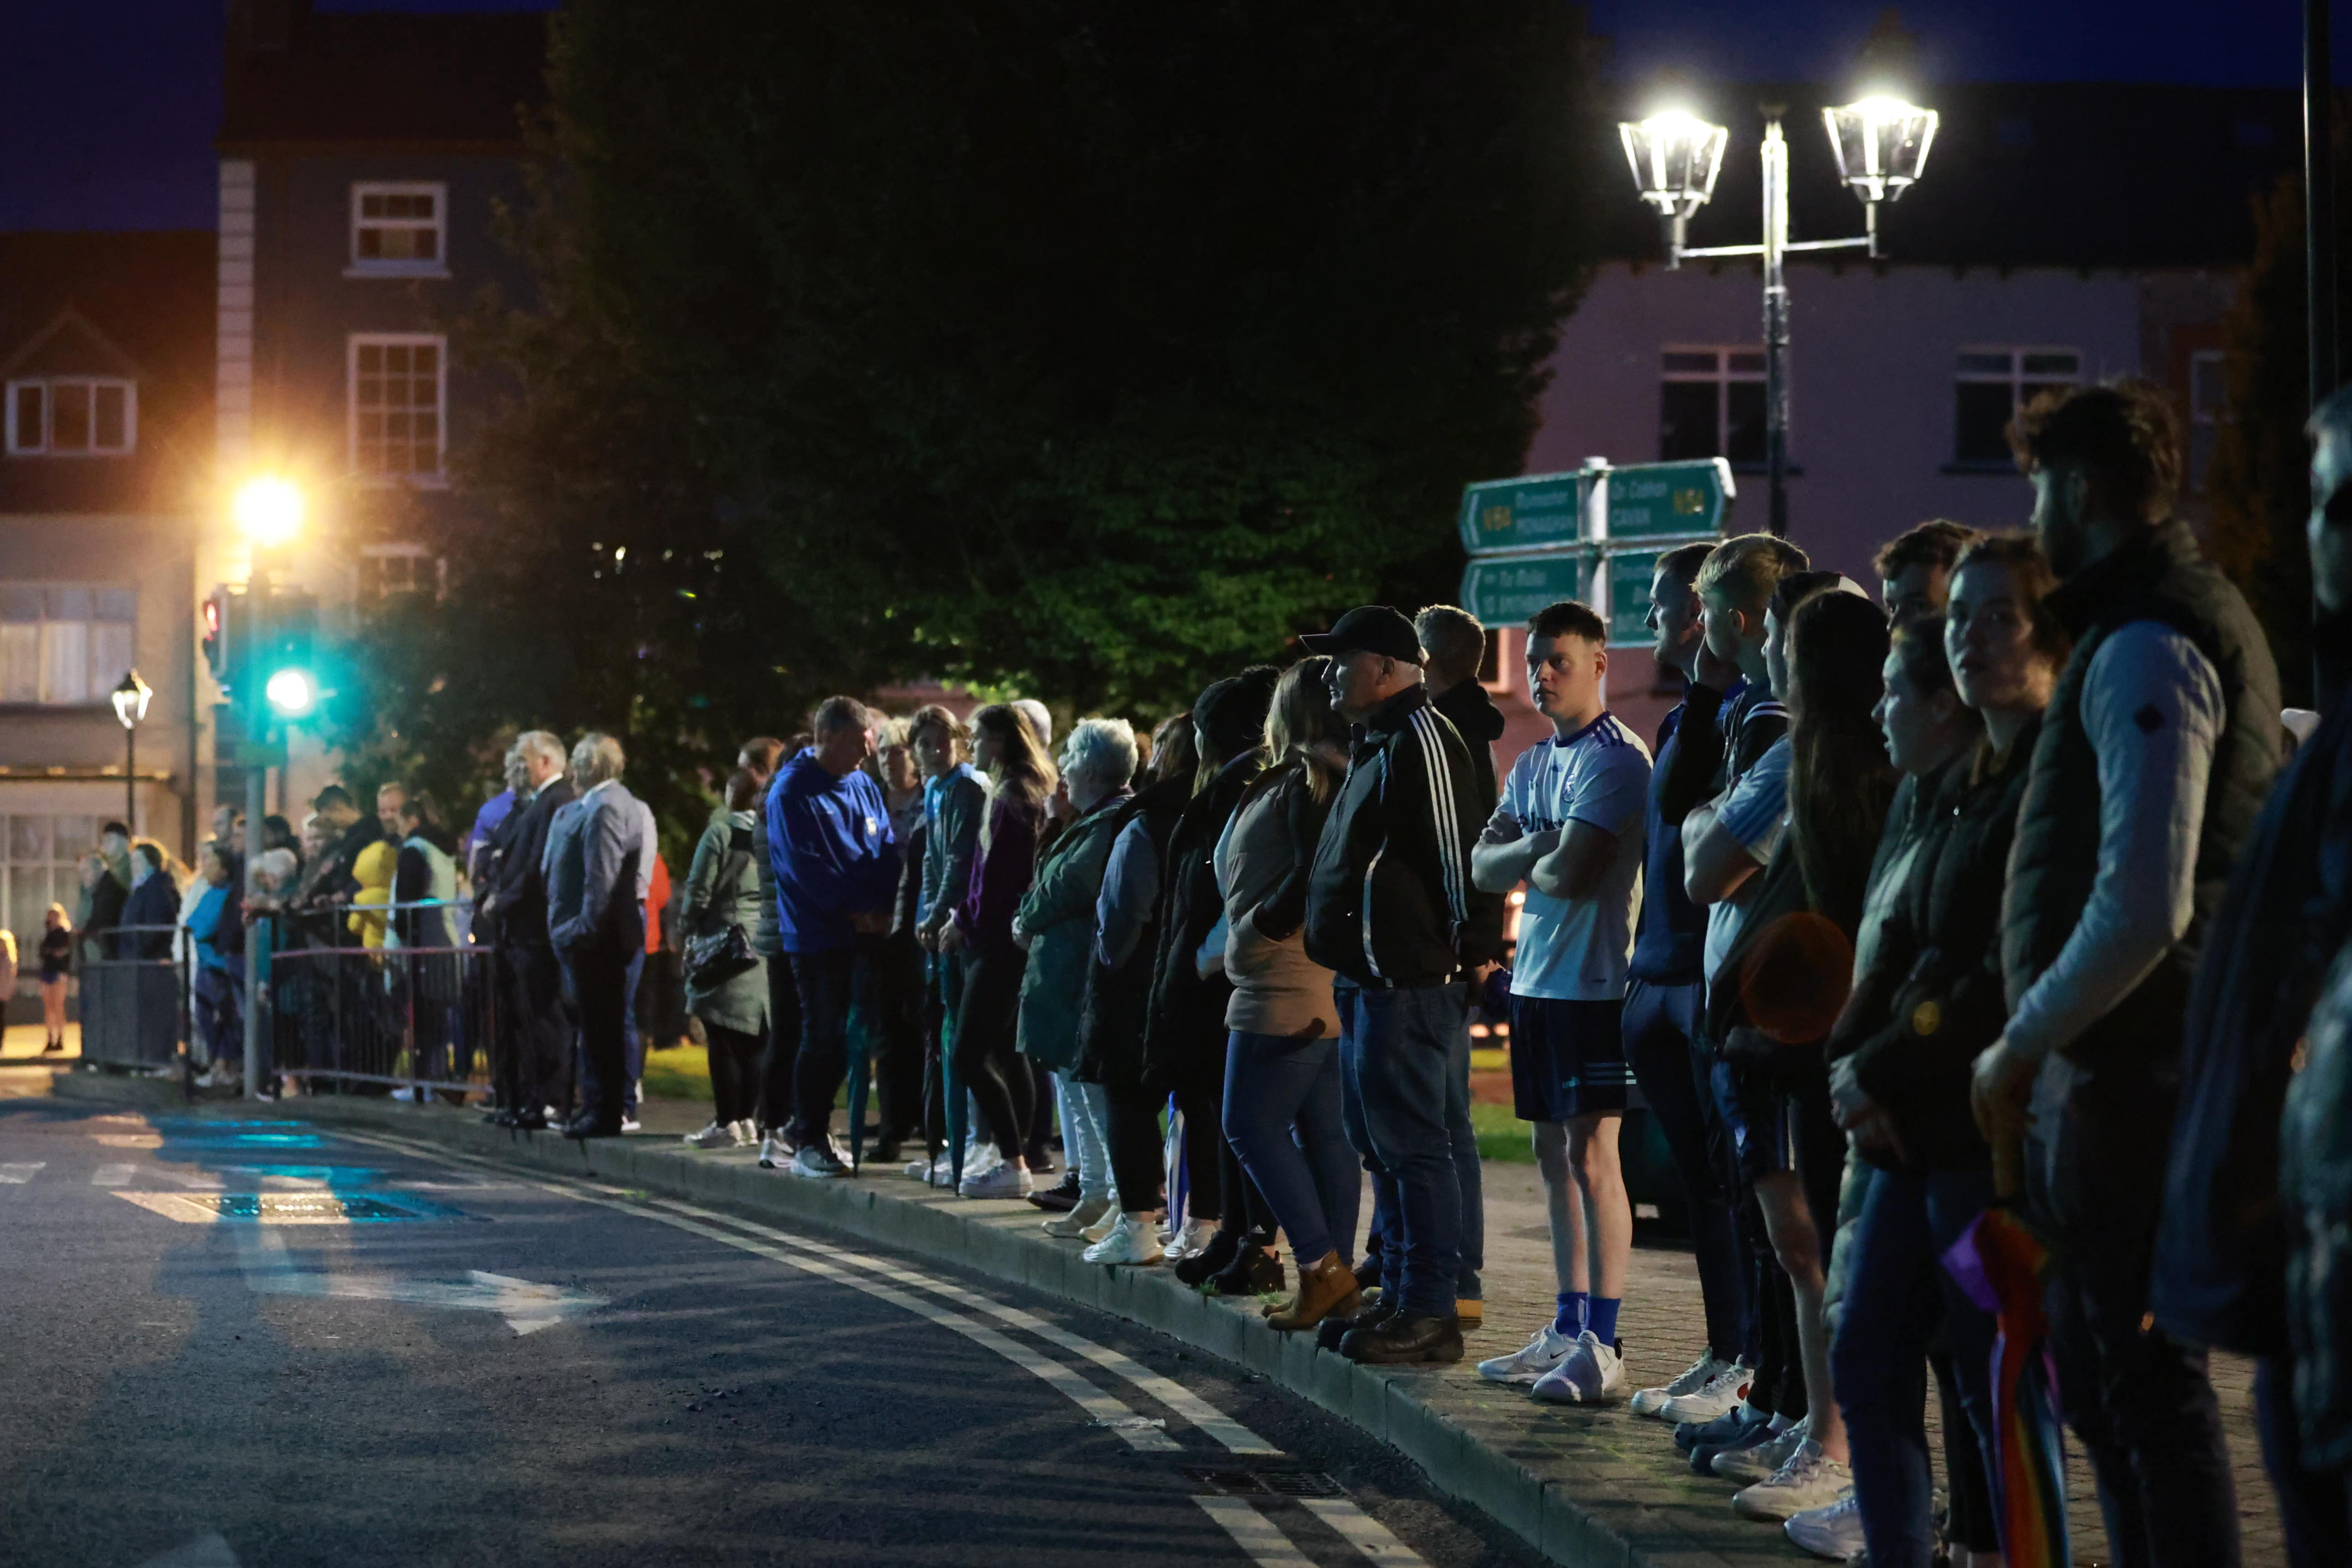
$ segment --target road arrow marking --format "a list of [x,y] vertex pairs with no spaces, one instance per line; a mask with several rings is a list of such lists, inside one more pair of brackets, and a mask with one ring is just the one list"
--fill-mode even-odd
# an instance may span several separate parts
[[474,1269],[465,1282],[308,1272],[294,1268],[282,1236],[267,1226],[234,1226],[240,1261],[249,1288],[259,1293],[334,1299],[394,1301],[414,1305],[492,1311],[502,1317],[518,1335],[529,1335],[610,1303],[606,1298]]

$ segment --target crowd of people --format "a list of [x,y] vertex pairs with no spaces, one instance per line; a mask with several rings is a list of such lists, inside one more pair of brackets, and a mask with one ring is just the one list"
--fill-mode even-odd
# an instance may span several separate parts
[[[2048,392],[2019,414],[2011,438],[2033,492],[2031,529],[2009,535],[1923,522],[1879,553],[1877,595],[1765,533],[1685,546],[1658,560],[1648,613],[1657,666],[1684,693],[1654,738],[1608,710],[1609,628],[1585,604],[1550,605],[1525,626],[1527,694],[1552,733],[1496,772],[1502,721],[1477,677],[1487,632],[1459,608],[1351,610],[1288,666],[1241,669],[1154,726],[1087,717],[1061,736],[1034,700],[883,717],[846,695],[819,704],[804,734],[744,742],[675,890],[614,739],[525,732],[508,752],[506,787],[457,841],[425,799],[388,784],[372,819],[331,787],[299,836],[273,817],[249,877],[225,817],[184,893],[162,851],[112,831],[93,867],[85,934],[152,909],[194,941],[206,1051],[221,1060],[240,1005],[237,932],[257,910],[372,946],[496,945],[495,1120],[594,1138],[634,1129],[645,1039],[636,998],[649,952],[675,952],[715,1102],[694,1147],[756,1147],[761,1165],[819,1182],[851,1174],[835,1113],[853,1058],[870,1064],[878,1115],[863,1155],[973,1199],[1028,1199],[1091,1263],[1168,1267],[1188,1283],[1265,1297],[1267,1323],[1364,1363],[1456,1363],[1483,1316],[1483,1189],[1469,1104],[1472,1020],[1507,1026],[1514,1110],[1531,1127],[1556,1273],[1555,1314],[1478,1374],[1559,1405],[1629,1404],[1672,1426],[1676,1461],[1736,1485],[1731,1506],[1822,1555],[1894,1568],[1994,1563],[2029,1510],[1995,1414],[1995,1307],[1965,1263],[1990,1214],[2021,1217],[2049,1247],[2044,1308],[2058,1405],[2089,1455],[2118,1564],[2235,1563],[2239,1513],[2207,1352],[2254,1355],[2264,1458],[2296,1564],[2352,1562],[2352,709],[2328,660],[2324,714],[2287,713],[2260,625],[2174,510],[2180,448],[2162,393],[2127,383]],[[1621,1331],[1634,1229],[1618,1139],[1632,1107],[1654,1117],[1685,1188],[1706,1348],[1667,1384],[1631,1388]],[[2352,390],[2315,415],[2311,543],[2325,650],[2352,621]],[[1935,1510],[1925,1401],[1940,1398],[1948,1510]]]

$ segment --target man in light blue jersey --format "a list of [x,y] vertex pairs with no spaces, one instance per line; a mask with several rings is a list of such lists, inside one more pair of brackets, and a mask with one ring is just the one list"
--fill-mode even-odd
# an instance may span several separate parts
[[1622,1396],[1625,1377],[1616,1325],[1632,1247],[1632,1220],[1617,1142],[1633,1077],[1624,1052],[1622,1022],[1643,859],[1651,757],[1644,744],[1604,708],[1607,626],[1589,606],[1567,601],[1544,609],[1528,622],[1527,672],[1530,698],[1555,734],[1518,757],[1502,788],[1500,804],[1471,857],[1474,884],[1498,893],[1527,883],[1511,984],[1510,1051],[1516,1114],[1530,1122],[1545,1186],[1558,1290],[1557,1315],[1518,1352],[1480,1363],[1482,1377],[1529,1386],[1538,1399],[1590,1404]]

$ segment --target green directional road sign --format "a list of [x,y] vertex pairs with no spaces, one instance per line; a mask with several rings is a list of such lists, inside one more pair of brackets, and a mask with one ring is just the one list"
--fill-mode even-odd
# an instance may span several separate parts
[[1582,499],[1590,481],[1572,472],[1482,482],[1465,486],[1459,522],[1463,548],[1473,555],[1537,547],[1573,545],[1581,538]]
[[1609,605],[1609,638],[1611,647],[1650,647],[1654,640],[1646,624],[1658,554],[1645,551],[1612,554],[1608,558]]
[[1559,554],[1472,560],[1466,568],[1462,587],[1462,605],[1490,627],[1517,629],[1538,611],[1556,602],[1584,597],[1585,563],[1579,554]]
[[1615,468],[1608,472],[1607,504],[1608,533],[1612,540],[1643,539],[1669,535],[1719,534],[1737,490],[1727,461],[1717,458]]

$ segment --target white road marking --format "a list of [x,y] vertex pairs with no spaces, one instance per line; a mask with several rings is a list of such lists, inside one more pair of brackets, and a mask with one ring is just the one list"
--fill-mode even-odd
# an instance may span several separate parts
[[46,1162],[0,1163],[0,1184],[23,1184],[28,1182],[46,1166]]
[[1273,1521],[1243,1499],[1220,1495],[1196,1495],[1192,1500],[1262,1568],[1315,1568],[1312,1560],[1300,1552]]
[[605,1298],[474,1269],[464,1282],[309,1272],[294,1268],[284,1237],[272,1227],[253,1225],[234,1226],[240,1262],[249,1288],[259,1293],[353,1300],[373,1300],[449,1309],[491,1310],[503,1318],[519,1336],[532,1333],[610,1303]]
[[799,1237],[760,1224],[666,1199],[646,1200],[656,1206],[751,1232],[976,1308],[993,1317],[1109,1371],[1171,1409],[1234,1454],[1278,1455],[1283,1451],[1171,1380],[1150,1371],[1119,1352],[1075,1334],[1028,1311],[977,1293],[957,1284],[909,1269],[883,1259]]
[[90,1184],[106,1187],[118,1187],[129,1184],[135,1172],[135,1166],[128,1163],[108,1163],[98,1166],[91,1174]]
[[238,1560],[224,1537],[218,1531],[209,1531],[189,1543],[149,1560],[139,1568],[239,1568]]
[[[534,1181],[528,1184],[579,1201],[647,1218],[836,1282],[900,1307],[990,1349],[1063,1394],[1097,1423],[1118,1432],[1131,1447],[1142,1451],[1181,1451],[1181,1446],[1158,1426],[1133,1425],[1139,1414],[1059,1362],[1038,1354],[985,1324],[891,1286],[870,1280],[818,1258],[803,1256],[679,1214],[658,1212],[612,1189],[587,1184]],[[360,1142],[398,1148],[424,1158],[463,1163],[473,1163],[432,1148],[346,1133]]]
[[1310,1498],[1300,1500],[1307,1509],[1339,1534],[1377,1568],[1426,1568],[1425,1561],[1353,1501],[1344,1499]]

